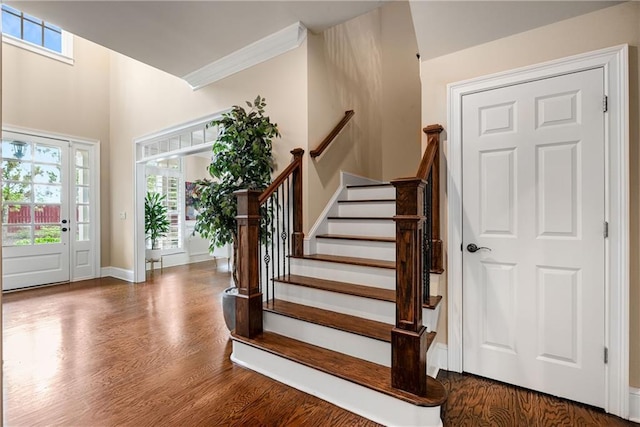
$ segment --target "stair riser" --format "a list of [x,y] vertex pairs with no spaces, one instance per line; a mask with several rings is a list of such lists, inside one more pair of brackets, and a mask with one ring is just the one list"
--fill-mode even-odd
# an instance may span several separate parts
[[264,312],[264,329],[278,334],[355,357],[386,366],[390,366],[391,360],[391,351],[390,344],[386,342],[307,322],[270,312]]
[[373,202],[351,203],[339,203],[338,208],[339,216],[356,217],[393,217],[395,214],[395,201],[393,202]]
[[231,360],[235,363],[334,404],[383,425],[402,426],[420,426],[441,427],[440,407],[425,407],[413,405],[351,382],[292,361],[234,340]]
[[352,188],[348,188],[347,193],[347,200],[361,200],[384,199],[395,199],[396,196],[395,192],[395,188],[392,186],[385,186],[383,187],[368,187]]
[[349,283],[358,284],[387,289],[395,289],[396,275],[395,270],[346,264],[291,258],[291,274]]
[[329,219],[328,222],[328,233],[332,234],[381,237],[395,237],[396,229],[395,222],[392,220],[362,220],[364,221],[351,220]]
[[[333,292],[279,282],[275,282],[275,296],[279,299],[291,302],[315,307],[340,313],[347,314],[390,324],[395,324],[395,303]],[[423,323],[428,331],[436,331],[440,305],[435,310],[423,308]]]
[[376,259],[388,261],[395,261],[396,257],[395,243],[351,240],[329,239],[317,238],[316,249],[317,253],[322,254],[345,256],[351,257],[355,256],[359,257]]

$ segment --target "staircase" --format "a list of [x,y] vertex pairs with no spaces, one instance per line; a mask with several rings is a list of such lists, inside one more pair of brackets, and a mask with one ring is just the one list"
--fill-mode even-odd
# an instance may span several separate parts
[[[427,376],[427,396],[418,396],[391,386],[392,334],[396,319],[396,225],[393,219],[396,207],[396,191],[389,183],[346,186],[331,207],[316,234],[310,236],[314,253],[291,256],[289,271],[284,275],[275,277],[269,299],[262,298],[263,332],[250,338],[233,333],[233,361],[274,379],[321,398],[384,425],[441,426],[440,407],[446,399],[446,391],[437,380]],[[423,324],[427,329],[427,359],[428,363],[437,328],[441,297],[430,296],[422,309]]]

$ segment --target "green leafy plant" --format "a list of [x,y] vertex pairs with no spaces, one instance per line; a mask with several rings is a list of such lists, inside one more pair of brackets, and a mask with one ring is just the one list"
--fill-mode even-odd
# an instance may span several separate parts
[[246,102],[250,110],[246,111],[243,107],[233,106],[231,111],[223,114],[221,118],[208,123],[208,127],[218,126],[220,134],[212,147],[212,160],[209,166],[209,172],[213,180],[206,179],[196,181],[196,206],[198,210],[194,231],[210,241],[209,250],[227,244],[232,244],[234,257],[233,270],[233,281],[237,283],[236,261],[237,257],[237,226],[236,219],[237,209],[235,191],[245,189],[264,190],[270,183],[274,165],[272,154],[272,140],[280,135],[276,124],[271,122],[269,117],[265,115],[265,99],[258,95],[254,102]]
[[166,196],[153,192],[148,192],[145,197],[145,233],[148,239],[150,239],[152,244],[152,249],[157,249],[157,240],[162,237],[166,236],[169,230],[170,224],[168,217],[168,211],[165,202]]

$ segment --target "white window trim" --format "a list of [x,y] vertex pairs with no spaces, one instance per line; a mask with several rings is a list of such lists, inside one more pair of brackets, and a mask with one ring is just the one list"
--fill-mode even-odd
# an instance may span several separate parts
[[31,52],[71,65],[74,65],[73,50],[73,34],[63,30],[61,31],[62,49],[62,53],[59,53],[42,46],[40,46],[8,34],[2,34],[2,42],[6,43]]

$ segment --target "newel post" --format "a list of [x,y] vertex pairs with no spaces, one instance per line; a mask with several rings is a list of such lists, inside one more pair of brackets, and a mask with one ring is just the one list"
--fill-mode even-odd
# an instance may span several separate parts
[[425,181],[418,178],[402,178],[392,181],[396,189],[396,214],[394,218],[396,225],[396,324],[392,331],[392,355],[391,378],[393,387],[421,396],[426,396],[427,390],[426,365],[427,331],[422,322],[422,310],[423,292],[422,288],[423,238],[423,228],[425,220],[423,210]]
[[262,296],[259,287],[259,234],[260,224],[259,201],[260,191],[252,190],[242,190],[234,192],[237,198],[237,235],[238,243],[237,254],[238,294],[236,298],[236,320],[235,333],[241,336],[251,338],[261,333],[263,329]]
[[291,153],[294,157],[293,163],[295,162],[299,165],[292,171],[293,203],[293,222],[292,245],[292,256],[297,257],[303,256],[304,252],[303,214],[303,197],[302,174],[302,157],[305,151],[299,147],[291,151]]
[[427,146],[434,144],[438,146],[429,178],[432,182],[431,199],[431,213],[432,217],[431,222],[431,259],[430,272],[440,274],[444,272],[442,241],[440,231],[440,154],[439,146],[440,142],[440,135],[443,130],[443,126],[435,124],[424,127],[423,131],[427,136]]

